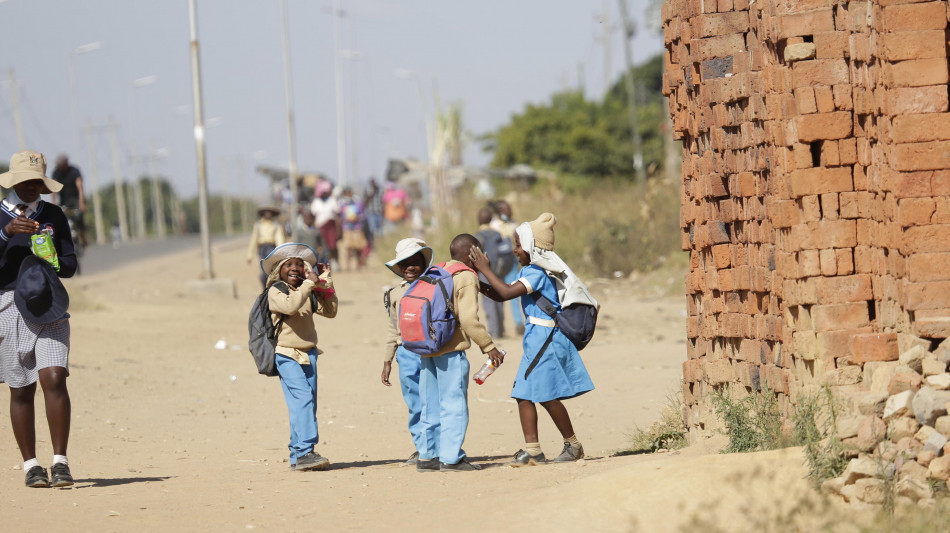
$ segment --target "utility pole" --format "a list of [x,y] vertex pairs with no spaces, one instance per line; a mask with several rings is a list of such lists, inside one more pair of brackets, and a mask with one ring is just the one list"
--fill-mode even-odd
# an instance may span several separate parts
[[285,0],[280,0],[281,15],[282,43],[286,106],[287,110],[287,127],[289,158],[288,169],[289,189],[292,197],[289,216],[291,221],[291,240],[296,241],[298,232],[296,221],[299,195],[298,190],[296,157],[294,101],[292,89],[288,14]]
[[595,17],[602,24],[602,33],[600,37],[594,37],[602,47],[603,53],[603,84],[604,96],[609,91],[611,84],[611,69],[612,65],[611,48],[611,35],[614,29],[610,19],[610,13],[608,1],[604,0],[602,14]]
[[246,181],[243,158],[238,156],[236,161],[238,170],[240,189],[240,206],[241,232],[246,231],[249,227],[246,183]]
[[637,185],[642,187],[645,183],[645,178],[641,148],[641,138],[638,127],[638,122],[635,85],[633,74],[632,39],[636,32],[636,28],[628,13],[627,0],[618,0],[623,21],[624,35],[624,49],[626,69],[625,80],[632,135],[633,151],[633,168]]
[[222,157],[221,163],[222,187],[222,198],[225,232],[226,236],[231,236],[233,231],[230,190],[230,183],[228,158]]
[[338,178],[341,185],[348,185],[348,178],[346,164],[346,141],[344,107],[344,93],[342,69],[340,19],[344,14],[341,8],[341,0],[334,0],[333,15],[334,55],[335,82],[337,125],[337,144]]
[[92,125],[91,120],[87,120],[86,133],[87,146],[89,151],[90,165],[89,169],[92,180],[94,219],[94,225],[96,233],[96,240],[97,244],[101,245],[105,244],[105,233],[103,223],[98,181],[98,176],[95,152],[95,148],[92,133]]
[[166,230],[164,216],[164,206],[162,190],[160,178],[156,170],[155,161],[157,154],[151,141],[149,143],[149,166],[153,190],[152,195],[152,200],[154,215],[154,226],[157,238],[164,239],[166,235]]
[[15,79],[14,68],[9,68],[9,81],[10,85],[14,119],[17,136],[18,148],[21,151],[26,149],[25,139],[20,112],[17,88],[17,84]]
[[197,157],[199,218],[202,248],[203,266],[201,278],[209,280],[214,278],[212,267],[211,245],[208,206],[208,195],[205,154],[205,131],[203,121],[203,113],[201,87],[201,77],[198,39],[197,34],[196,0],[189,0],[190,46],[194,115],[194,133]]
[[114,178],[114,186],[116,201],[117,214],[121,238],[123,242],[129,240],[128,224],[123,179],[121,173],[117,142],[116,127],[114,119],[110,116],[109,123],[110,140]]

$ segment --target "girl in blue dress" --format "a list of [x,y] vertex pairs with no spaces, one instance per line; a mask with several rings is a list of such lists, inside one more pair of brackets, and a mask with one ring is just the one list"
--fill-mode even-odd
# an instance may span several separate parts
[[563,450],[552,462],[571,462],[584,458],[583,447],[576,437],[568,412],[562,401],[592,391],[594,386],[575,346],[555,325],[554,321],[538,306],[532,294],[538,293],[546,298],[559,310],[561,306],[556,285],[548,273],[569,277],[574,275],[553,250],[555,216],[550,213],[544,213],[532,222],[524,223],[517,227],[514,242],[514,252],[521,267],[518,279],[509,285],[492,273],[489,260],[479,248],[474,248],[471,257],[475,266],[489,282],[481,286],[482,293],[498,302],[519,298],[526,318],[523,346],[524,351],[513,386],[512,397],[518,402],[519,414],[526,445],[524,449],[517,452],[509,466],[534,465],[547,462],[539,444],[537,403],[548,412],[564,440]]

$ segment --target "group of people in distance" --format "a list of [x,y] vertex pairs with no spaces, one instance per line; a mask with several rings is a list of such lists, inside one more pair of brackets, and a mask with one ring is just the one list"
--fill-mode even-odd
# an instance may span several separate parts
[[[463,447],[469,420],[467,395],[470,367],[466,351],[474,343],[496,368],[506,360],[485,325],[479,321],[479,294],[498,302],[519,300],[524,317],[523,350],[511,395],[517,402],[525,444],[507,464],[516,467],[548,462],[541,448],[538,429],[538,403],[547,411],[564,440],[563,449],[551,462],[572,462],[585,456],[563,401],[591,391],[594,386],[574,344],[555,327],[555,322],[540,308],[532,294],[542,295],[560,309],[557,289],[547,272],[570,272],[554,251],[554,215],[548,212],[515,228],[513,253],[520,268],[510,284],[492,270],[491,261],[474,235],[462,233],[450,241],[449,260],[438,265],[452,273],[452,300],[458,324],[450,340],[434,353],[421,355],[404,347],[398,323],[399,303],[405,292],[433,266],[434,252],[423,240],[414,237],[400,240],[395,247],[395,257],[385,265],[401,279],[384,294],[390,318],[381,377],[382,384],[391,387],[392,361],[396,359],[402,395],[408,408],[408,427],[415,449],[407,461],[420,472],[481,470],[481,466],[469,461]],[[316,415],[317,334],[313,319],[318,315],[333,319],[337,310],[337,301],[329,264],[318,262],[313,249],[300,243],[289,243],[276,247],[261,263],[275,324],[282,315],[294,318],[281,321],[277,345],[277,369],[290,415],[290,465],[295,471],[323,470],[330,462],[314,449],[319,437]]]

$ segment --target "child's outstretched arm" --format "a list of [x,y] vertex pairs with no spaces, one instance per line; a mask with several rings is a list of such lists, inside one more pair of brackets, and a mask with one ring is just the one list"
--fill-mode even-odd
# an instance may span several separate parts
[[507,301],[521,296],[527,293],[526,287],[521,282],[515,282],[509,285],[502,280],[491,270],[489,259],[479,247],[473,245],[469,256],[472,261],[473,265],[488,281],[488,285],[484,284],[480,284],[480,292],[495,301]]

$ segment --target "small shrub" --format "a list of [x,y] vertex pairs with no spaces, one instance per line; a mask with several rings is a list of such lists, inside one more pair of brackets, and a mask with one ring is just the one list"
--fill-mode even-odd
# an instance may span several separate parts
[[818,394],[800,394],[793,417],[793,434],[796,442],[804,447],[804,453],[809,472],[808,478],[817,486],[826,480],[839,476],[847,468],[848,458],[845,447],[837,434],[836,425],[836,415],[837,411],[832,392],[826,385]]
[[669,396],[667,405],[661,413],[661,417],[646,430],[638,428],[631,438],[631,446],[629,450],[616,454],[619,455],[627,455],[645,453],[653,453],[662,449],[669,450],[683,448],[688,444],[686,431],[679,400],[676,396]]
[[761,390],[759,394],[753,394],[737,400],[727,393],[718,389],[712,397],[716,412],[724,423],[729,442],[723,453],[745,452],[778,449],[791,444],[782,429],[782,419],[775,394],[766,387]]

